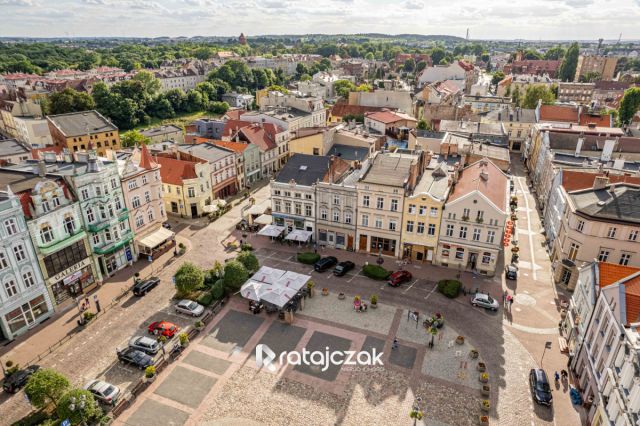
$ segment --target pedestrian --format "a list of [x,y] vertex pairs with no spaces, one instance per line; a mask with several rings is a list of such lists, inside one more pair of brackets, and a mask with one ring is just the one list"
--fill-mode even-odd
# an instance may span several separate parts
[[317,245],[314,241],[314,253],[317,254]]
[[503,306],[506,306],[506,300],[508,293],[508,292],[509,291],[505,290],[502,295],[502,300]]
[[565,369],[561,370],[561,375],[563,379],[566,379],[568,377],[568,373]]
[[86,297],[85,298],[85,303],[87,306],[87,308],[90,307],[90,300],[88,296]]
[[511,310],[511,306],[513,303],[514,302],[514,298],[511,296],[509,296],[509,310]]
[[394,350],[398,348],[398,342],[397,338],[394,338],[392,346],[393,351]]
[[558,381],[559,383],[560,376],[558,372],[556,370],[554,376],[556,384]]

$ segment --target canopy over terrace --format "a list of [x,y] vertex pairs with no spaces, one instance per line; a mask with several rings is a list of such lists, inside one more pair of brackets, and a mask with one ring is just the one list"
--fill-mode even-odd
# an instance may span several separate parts
[[263,266],[241,287],[240,294],[247,299],[269,303],[281,308],[291,301],[306,284],[311,278],[310,276]]
[[285,227],[284,226],[280,226],[273,224],[266,226],[258,232],[258,235],[261,235],[270,237],[274,238],[279,236],[285,231]]
[[137,246],[138,244],[139,253],[149,256],[150,255],[155,258],[171,248],[175,245],[175,234],[174,232],[163,227],[161,227],[144,236],[136,238]]
[[272,215],[262,214],[254,220],[254,223],[261,225],[267,225],[272,224],[273,220]]
[[284,238],[287,240],[289,240],[301,242],[308,242],[313,233],[312,231],[300,230],[297,229],[292,231]]

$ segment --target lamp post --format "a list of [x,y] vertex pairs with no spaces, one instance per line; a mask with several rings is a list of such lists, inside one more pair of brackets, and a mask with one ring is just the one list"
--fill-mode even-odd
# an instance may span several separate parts
[[546,340],[545,345],[541,359],[540,367],[541,366],[542,368],[542,365],[545,353],[547,349],[551,349],[552,345],[552,343],[551,341],[547,341]]
[[83,416],[83,412],[86,406],[86,397],[83,393],[79,398],[79,402],[73,395],[70,399],[70,403],[68,407],[71,412],[78,412],[80,416],[82,425],[87,426]]
[[378,244],[379,253],[378,256],[377,263],[378,265],[382,265],[384,262],[384,261],[381,254],[382,250],[382,244]]
[[418,420],[422,420],[424,414],[421,408],[422,399],[420,396],[416,396],[413,403],[412,410],[410,413],[410,418],[414,419],[413,426],[416,426]]

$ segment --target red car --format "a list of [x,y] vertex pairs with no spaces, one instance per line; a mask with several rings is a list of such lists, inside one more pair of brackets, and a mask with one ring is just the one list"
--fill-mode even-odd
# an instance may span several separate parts
[[167,336],[167,338],[171,338],[179,331],[179,327],[172,323],[165,321],[152,322],[154,323],[149,325],[148,330],[150,334]]
[[393,287],[397,287],[401,284],[410,281],[412,278],[412,274],[409,272],[404,270],[400,270],[391,274],[389,278],[388,284]]

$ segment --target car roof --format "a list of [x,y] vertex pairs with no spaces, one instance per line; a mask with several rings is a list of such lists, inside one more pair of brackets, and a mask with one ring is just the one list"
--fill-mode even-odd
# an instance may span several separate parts
[[149,344],[157,343],[157,341],[149,337],[145,336],[136,336],[131,340],[134,340],[139,343],[143,342]]
[[537,381],[542,382],[546,382],[548,381],[547,378],[545,371],[542,369],[534,369],[532,370],[535,376]]
[[485,299],[488,300],[489,296],[487,294],[481,293],[476,293],[475,296],[475,298],[481,299]]
[[107,390],[112,385],[106,382],[98,380],[89,383],[86,387],[86,389],[92,389],[102,393],[103,392]]

